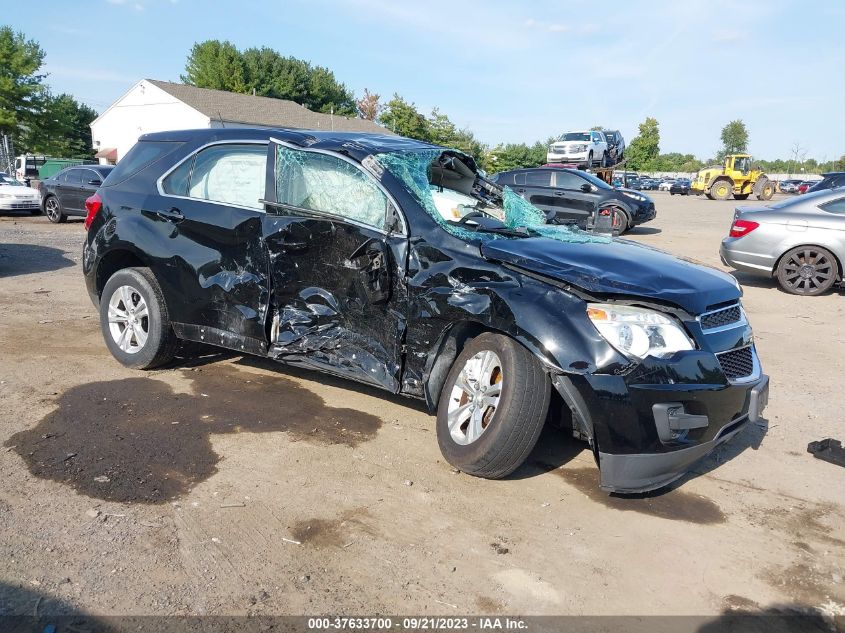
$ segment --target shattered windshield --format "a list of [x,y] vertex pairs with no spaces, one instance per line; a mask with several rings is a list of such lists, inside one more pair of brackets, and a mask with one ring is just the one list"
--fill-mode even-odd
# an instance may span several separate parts
[[608,237],[591,234],[570,225],[546,224],[546,214],[506,186],[503,190],[478,178],[476,173],[463,162],[458,155],[440,150],[422,150],[407,152],[383,153],[375,156],[376,161],[400,181],[435,221],[448,232],[463,239],[509,239],[540,236],[572,243],[605,243],[610,241]]

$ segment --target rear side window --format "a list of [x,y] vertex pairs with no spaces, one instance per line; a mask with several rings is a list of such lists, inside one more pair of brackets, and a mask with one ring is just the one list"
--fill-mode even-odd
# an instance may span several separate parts
[[66,172],[64,182],[69,185],[78,185],[82,183],[81,174],[82,170],[76,169],[71,169]]
[[556,175],[556,187],[563,189],[578,190],[585,181],[577,175],[567,172],[558,172]]
[[526,172],[526,185],[547,187],[551,186],[551,172],[547,170],[540,170],[536,171],[532,171]]
[[265,144],[251,145],[224,144],[207,148],[197,154],[188,184],[188,197],[259,209],[263,209],[263,205],[260,201],[264,196],[266,177],[267,148]]
[[845,198],[840,198],[835,200],[831,201],[820,206],[820,208],[827,212],[831,213],[840,214],[845,214]]
[[170,154],[182,145],[182,142],[166,141],[139,141],[130,150],[117,164],[104,181],[103,186],[111,186],[124,181],[165,156]]
[[189,176],[194,163],[193,155],[190,159],[186,160],[173,171],[163,180],[162,185],[163,192],[170,195],[187,196],[188,194]]

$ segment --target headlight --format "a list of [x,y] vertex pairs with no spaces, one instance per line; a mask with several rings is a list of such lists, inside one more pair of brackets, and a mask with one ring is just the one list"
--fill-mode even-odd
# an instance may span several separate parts
[[646,200],[647,198],[643,195],[632,192],[626,191],[621,191],[622,194],[636,200],[641,201],[641,202]]
[[649,355],[660,358],[668,356],[678,351],[695,349],[693,343],[678,323],[664,314],[650,310],[631,306],[590,303],[587,309],[587,315],[602,336],[615,348],[626,356],[638,359],[642,359]]

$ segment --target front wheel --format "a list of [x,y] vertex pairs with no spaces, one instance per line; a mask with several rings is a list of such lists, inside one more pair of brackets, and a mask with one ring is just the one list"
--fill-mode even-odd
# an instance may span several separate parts
[[166,304],[160,286],[149,268],[139,268],[120,269],[106,282],[100,301],[100,313],[101,329],[107,346],[112,354],[121,364],[134,369],[150,369],[167,363],[175,356],[178,340],[172,328]]
[[545,422],[550,400],[550,381],[541,366],[531,353],[515,341],[503,335],[484,333],[469,342],[455,361],[441,391],[437,414],[437,434],[439,446],[446,461],[463,472],[481,477],[493,479],[505,477],[521,465],[535,445]]
[[776,273],[779,284],[788,293],[807,296],[815,296],[823,293],[830,289],[837,279],[839,271],[837,261],[829,251],[823,248],[812,246],[801,246],[788,251],[781,259],[778,265]]

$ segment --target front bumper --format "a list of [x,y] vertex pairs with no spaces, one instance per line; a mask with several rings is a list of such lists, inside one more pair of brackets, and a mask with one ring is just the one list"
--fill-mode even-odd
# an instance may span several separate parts
[[[585,151],[586,152],[574,153],[567,153],[547,152],[547,163],[586,163],[588,159],[589,153]],[[595,157],[594,155],[594,160],[599,160]]]
[[701,350],[677,355],[675,359],[648,359],[627,375],[560,375],[553,378],[554,385],[573,413],[573,425],[580,435],[591,439],[600,468],[602,490],[623,493],[637,493],[658,489],[683,476],[693,464],[730,439],[750,422],[757,421],[768,401],[769,378],[755,365],[757,373],[742,381],[730,382],[726,380],[715,355]]
[[6,211],[19,210],[40,210],[40,200],[36,199],[32,200],[28,199],[27,200],[19,199],[0,199],[0,210]]

